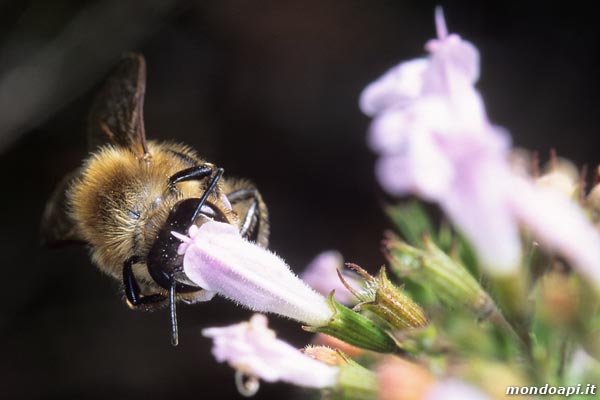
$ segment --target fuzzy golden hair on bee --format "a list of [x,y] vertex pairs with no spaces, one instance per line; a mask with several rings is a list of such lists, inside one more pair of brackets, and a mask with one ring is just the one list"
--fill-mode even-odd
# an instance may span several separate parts
[[191,147],[173,142],[146,141],[143,117],[143,104],[145,89],[145,61],[140,54],[128,54],[111,74],[97,97],[90,112],[88,132],[91,154],[78,169],[66,176],[54,192],[46,207],[41,224],[42,236],[44,243],[80,242],[88,245],[93,262],[105,273],[123,282],[126,301],[131,308],[152,309],[169,304],[171,309],[172,341],[177,344],[175,300],[184,300],[188,302],[204,301],[204,291],[189,280],[183,271],[182,258],[177,252],[178,240],[172,235],[172,231],[183,233],[193,224],[198,226],[211,219],[236,226],[243,237],[266,247],[269,233],[267,208],[258,190],[248,180],[225,178],[221,169],[201,158]]
[[[72,185],[67,196],[71,219],[75,222],[76,230],[80,238],[91,245],[93,259],[103,271],[118,278],[123,262],[136,253],[146,253],[168,216],[170,209],[182,198],[198,197],[202,196],[203,188],[195,182],[183,182],[173,189],[168,186],[168,178],[177,172],[190,167],[190,160],[201,162],[192,150],[186,146],[172,143],[155,143],[151,141],[148,144],[149,153],[153,156],[146,159],[137,158],[129,149],[108,145],[101,148],[84,163],[81,174]],[[223,208],[228,222],[234,223],[238,220],[233,211]],[[207,199],[214,204],[221,203],[215,190]]]

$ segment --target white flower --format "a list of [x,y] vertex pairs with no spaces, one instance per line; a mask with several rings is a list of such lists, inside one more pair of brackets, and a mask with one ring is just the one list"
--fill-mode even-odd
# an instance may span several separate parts
[[336,385],[339,369],[320,362],[306,355],[289,344],[276,338],[275,332],[267,327],[267,319],[264,315],[256,314],[249,321],[225,327],[216,327],[204,329],[201,334],[214,340],[212,353],[219,362],[227,362],[235,369],[251,376],[255,376],[269,382],[282,381],[305,387],[318,388],[332,387]]
[[333,313],[325,298],[317,293],[296,276],[282,259],[265,249],[241,237],[236,227],[229,224],[213,221],[209,221],[199,227],[192,225],[189,230],[189,237],[173,232],[183,242],[178,252],[184,255],[183,264],[185,273],[189,279],[204,289],[232,300],[257,312],[269,312],[285,316],[313,326],[326,325]]

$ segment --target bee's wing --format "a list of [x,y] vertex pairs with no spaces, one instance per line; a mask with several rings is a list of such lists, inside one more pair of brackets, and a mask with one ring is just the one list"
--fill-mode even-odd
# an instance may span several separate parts
[[76,170],[65,176],[55,189],[51,197],[47,203],[41,221],[41,237],[43,244],[52,246],[64,243],[83,242],[77,235],[75,225],[70,216],[66,199],[66,194],[73,180],[78,178],[79,170]]
[[146,69],[144,57],[139,54],[131,53],[126,55],[108,78],[104,86],[97,96],[90,112],[88,123],[88,138],[91,152],[101,145],[107,143],[128,148],[132,150],[136,156],[142,157],[148,154],[145,136],[143,112],[146,78]]

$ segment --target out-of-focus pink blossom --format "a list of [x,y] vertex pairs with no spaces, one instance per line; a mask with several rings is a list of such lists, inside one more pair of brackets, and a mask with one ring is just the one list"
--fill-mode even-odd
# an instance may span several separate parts
[[[336,251],[331,250],[323,252],[314,258],[302,274],[301,277],[305,282],[322,295],[326,296],[330,294],[332,290],[335,290],[335,299],[339,302],[345,304],[350,304],[355,303],[355,298],[342,283],[339,278],[337,271],[343,271],[344,263],[342,255]],[[360,279],[354,275],[344,274],[347,283],[357,290],[361,288]]]
[[580,273],[589,278],[595,285],[600,285],[600,240],[598,231],[583,214],[580,207],[566,196],[552,188],[536,187],[521,179],[516,179],[512,188],[519,195],[510,198],[511,204],[516,216],[525,222],[527,226],[543,244],[559,253],[573,265],[578,267]]
[[[494,275],[513,274],[521,262],[521,246],[519,223],[529,227],[545,245],[565,256],[574,266],[600,286],[600,235],[594,231],[583,213],[576,205],[555,200],[547,191],[535,186],[532,180],[517,175],[509,165],[510,138],[505,131],[489,122],[482,99],[474,86],[479,74],[479,54],[475,46],[454,34],[448,34],[440,8],[435,13],[439,38],[427,42],[426,48],[430,54],[428,58],[410,61],[401,64],[367,87],[361,96],[360,104],[364,113],[375,117],[369,131],[369,146],[380,155],[376,165],[376,175],[384,190],[394,195],[415,194],[429,201],[436,202],[455,225],[472,243],[483,266]],[[418,65],[418,73],[402,72],[415,70]]]
[[429,66],[429,62],[425,59],[416,59],[402,63],[391,69],[378,80],[370,84],[363,92],[360,98],[360,106],[363,112],[370,116],[374,116],[381,111],[386,110],[392,107],[403,107],[410,104],[420,95],[422,90],[423,76]]
[[258,312],[267,312],[279,314],[313,326],[326,325],[333,313],[325,298],[317,293],[294,274],[282,259],[252,242],[245,240],[234,226],[210,220],[199,227],[192,225],[189,230],[189,237],[173,232],[176,237],[183,241],[178,252],[184,255],[183,264],[185,273],[189,279],[207,291],[216,293]]
[[474,400],[488,400],[490,397],[478,389],[459,380],[453,379],[447,379],[447,380],[439,382],[433,385],[429,391],[425,394],[424,399],[429,400],[461,400],[465,399]]
[[305,387],[318,388],[335,387],[339,370],[337,367],[327,365],[312,358],[285,342],[276,338],[275,332],[267,327],[267,318],[260,314],[255,314],[249,321],[225,327],[215,327],[204,329],[201,333],[206,337],[213,338],[213,346],[212,353],[219,362],[227,362],[235,369],[251,376],[255,376],[269,382],[282,381]]

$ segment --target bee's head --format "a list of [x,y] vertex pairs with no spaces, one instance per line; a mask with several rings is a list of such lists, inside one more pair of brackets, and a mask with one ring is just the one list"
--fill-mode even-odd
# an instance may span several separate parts
[[227,216],[221,209],[210,202],[206,201],[201,205],[201,198],[189,198],[180,201],[173,206],[166,221],[160,230],[148,254],[146,261],[149,273],[157,284],[166,289],[170,287],[173,277],[177,282],[177,291],[181,293],[197,291],[201,289],[188,280],[183,272],[183,257],[177,251],[181,241],[170,233],[174,231],[185,235],[192,224],[199,226],[210,220],[229,223]]

